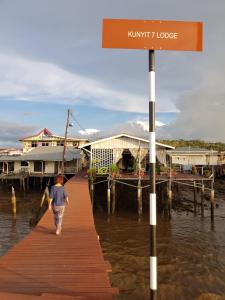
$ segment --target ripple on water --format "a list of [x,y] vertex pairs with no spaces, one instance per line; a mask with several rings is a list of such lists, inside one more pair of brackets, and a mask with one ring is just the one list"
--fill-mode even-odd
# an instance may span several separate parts
[[2,214],[0,211],[0,255],[2,255],[6,253],[10,248],[20,240],[27,234],[29,233],[31,229],[29,223],[31,216],[31,214],[24,213],[22,214],[18,214],[15,222],[15,219],[14,221],[11,214]]
[[[210,217],[208,213],[204,219],[199,216],[195,216],[190,213],[174,212],[171,220],[158,216],[157,233],[158,269],[158,300],[193,300],[224,299],[225,291],[225,206],[220,204],[220,209],[216,209],[215,221],[214,226],[211,226]],[[104,213],[95,212],[95,219],[96,227],[105,256],[111,263],[113,272],[110,276],[112,285],[119,288],[120,294],[114,299],[118,300],[149,299],[149,233],[148,216],[144,215],[142,221],[138,223],[136,214],[131,212],[129,213],[120,212],[116,215],[108,223]]]

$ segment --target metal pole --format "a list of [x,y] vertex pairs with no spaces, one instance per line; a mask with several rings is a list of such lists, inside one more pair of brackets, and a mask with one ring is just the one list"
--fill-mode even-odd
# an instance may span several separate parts
[[156,204],[156,188],[155,175],[156,153],[155,130],[155,61],[154,50],[149,50],[149,78],[150,82],[149,117],[149,131],[150,135],[149,152],[149,159],[150,167],[149,165],[150,173],[150,203],[149,208],[150,206],[150,300],[157,300],[157,257],[156,252],[157,254],[156,247],[156,217],[157,213]]
[[70,109],[68,109],[67,114],[67,118],[65,131],[65,135],[63,149],[62,161],[61,174],[64,179],[64,168],[66,157],[66,152],[67,136],[69,124]]

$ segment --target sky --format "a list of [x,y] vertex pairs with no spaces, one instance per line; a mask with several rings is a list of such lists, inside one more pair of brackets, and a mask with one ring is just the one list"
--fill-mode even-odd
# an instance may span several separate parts
[[72,136],[85,135],[82,133],[93,133],[99,136],[120,131],[139,134],[141,130],[147,134],[148,114],[148,52],[144,50],[103,49],[101,45],[103,18],[200,21],[204,22],[204,52],[156,51],[156,118],[159,126],[157,130],[157,138],[174,138],[193,139],[197,138],[213,141],[225,141],[224,129],[225,123],[225,86],[224,82],[225,64],[224,18],[225,4],[224,0],[191,0],[187,1],[181,0],[91,0],[22,0],[18,1],[8,0],[0,0],[0,146],[18,145],[17,140],[22,137],[40,131],[44,126],[56,134],[64,134],[67,109],[71,109],[73,113],[71,120],[74,125],[68,133]]

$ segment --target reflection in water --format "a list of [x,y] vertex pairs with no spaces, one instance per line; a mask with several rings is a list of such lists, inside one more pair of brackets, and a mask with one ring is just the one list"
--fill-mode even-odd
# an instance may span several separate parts
[[[215,211],[215,222],[212,226],[210,219],[210,210],[206,210],[204,218],[182,211],[173,212],[171,221],[158,215],[157,238],[158,264],[158,300],[170,300],[174,299],[189,300],[196,299],[205,293],[211,293],[225,296],[225,195],[224,191],[217,193],[218,198],[216,200],[219,206]],[[149,224],[147,212],[139,223],[135,212],[122,212],[121,210],[107,222],[106,214],[97,210],[95,213],[95,219],[96,227],[106,259],[110,261],[113,271],[110,276],[113,286],[118,287],[121,294],[114,299],[125,300],[149,299]],[[208,297],[198,299],[225,299],[207,295]]]

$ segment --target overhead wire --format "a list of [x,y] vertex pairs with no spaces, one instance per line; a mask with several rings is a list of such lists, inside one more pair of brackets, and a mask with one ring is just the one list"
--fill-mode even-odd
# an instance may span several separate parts
[[88,133],[86,130],[80,123],[74,115],[72,111],[71,112],[71,116],[72,118],[81,130],[87,133]]

